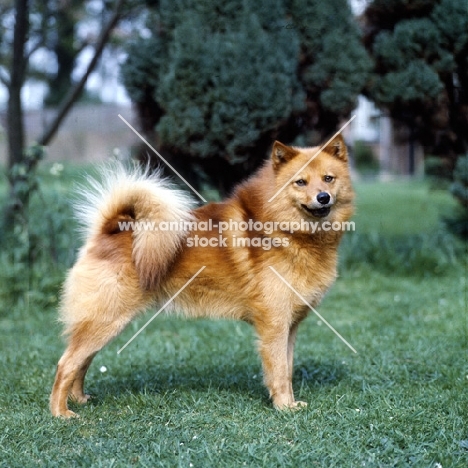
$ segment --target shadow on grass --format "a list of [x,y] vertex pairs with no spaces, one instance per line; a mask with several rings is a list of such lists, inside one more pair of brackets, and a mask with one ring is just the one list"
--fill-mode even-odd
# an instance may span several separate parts
[[[101,381],[94,380],[96,375],[90,375],[86,386],[93,396],[92,405],[100,406],[107,397],[119,398],[131,394],[136,395],[162,395],[176,392],[181,394],[195,392],[207,392],[207,398],[210,392],[229,393],[233,395],[261,397],[264,401],[268,401],[267,391],[264,386],[260,365],[247,362],[219,364],[219,360],[198,366],[182,364],[174,365],[134,365],[123,368],[111,378]],[[293,386],[297,397],[300,390],[314,392],[323,387],[333,387],[346,377],[347,370],[341,363],[334,361],[318,361],[310,360],[306,363],[300,363],[296,366],[293,379]]]

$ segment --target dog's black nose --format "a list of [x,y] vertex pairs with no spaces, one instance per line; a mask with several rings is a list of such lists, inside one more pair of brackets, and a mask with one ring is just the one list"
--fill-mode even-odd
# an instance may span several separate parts
[[324,192],[320,192],[317,196],[317,200],[320,204],[324,205],[328,204],[330,200],[330,196],[328,193]]

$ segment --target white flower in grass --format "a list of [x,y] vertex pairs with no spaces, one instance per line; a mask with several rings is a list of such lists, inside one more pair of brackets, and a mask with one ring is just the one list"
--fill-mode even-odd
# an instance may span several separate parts
[[59,176],[61,172],[62,172],[64,168],[63,164],[58,163],[54,163],[50,169],[50,174],[54,176]]

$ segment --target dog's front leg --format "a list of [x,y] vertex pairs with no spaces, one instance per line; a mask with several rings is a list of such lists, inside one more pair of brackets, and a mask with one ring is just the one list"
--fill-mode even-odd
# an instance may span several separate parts
[[[288,347],[287,351],[288,355],[288,365],[290,388],[291,393],[293,396],[293,388],[292,384],[294,368],[294,348],[296,340],[298,328],[299,326],[299,322],[295,322],[291,327],[289,331],[288,343]],[[295,401],[293,406],[296,407],[303,406],[307,406],[307,403],[302,401]]]
[[[262,360],[264,375],[264,382],[268,389],[274,405],[278,409],[286,409],[296,407],[303,402],[295,402],[292,387],[292,371],[289,366],[292,365],[292,351],[296,329],[290,329],[289,324],[267,323],[263,322],[257,326],[257,330],[260,340],[259,350]],[[290,335],[292,339],[290,343]]]
[[297,333],[299,323],[294,323],[291,327],[289,331],[287,351],[288,369],[288,374],[291,387],[291,392],[293,395],[293,390],[292,383],[294,368],[294,349]]

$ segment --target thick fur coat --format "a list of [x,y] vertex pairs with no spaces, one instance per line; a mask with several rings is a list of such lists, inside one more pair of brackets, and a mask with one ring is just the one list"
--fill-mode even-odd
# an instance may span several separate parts
[[[50,401],[52,415],[67,417],[76,416],[67,405],[68,398],[84,404],[89,398],[83,389],[85,375],[95,354],[121,331],[139,313],[151,306],[163,304],[183,289],[170,303],[168,310],[181,311],[190,317],[217,317],[243,320],[253,324],[258,335],[265,384],[277,409],[292,408],[305,403],[295,401],[292,386],[294,344],[298,327],[309,311],[297,292],[315,308],[336,278],[337,249],[344,230],[323,228],[349,221],[353,211],[353,193],[349,173],[347,149],[339,135],[317,155],[319,148],[296,148],[275,142],[270,158],[259,171],[237,187],[232,196],[220,203],[211,203],[198,208],[186,194],[158,176],[136,171],[128,172],[121,167],[105,170],[102,182],[92,181],[77,212],[85,231],[86,241],[66,279],[61,300],[60,315],[68,340],[68,346],[59,362]],[[165,229],[171,222],[188,228]],[[316,223],[315,233],[305,227],[307,223]],[[201,268],[205,267],[187,287],[183,287]],[[275,271],[291,286],[280,280]]]

